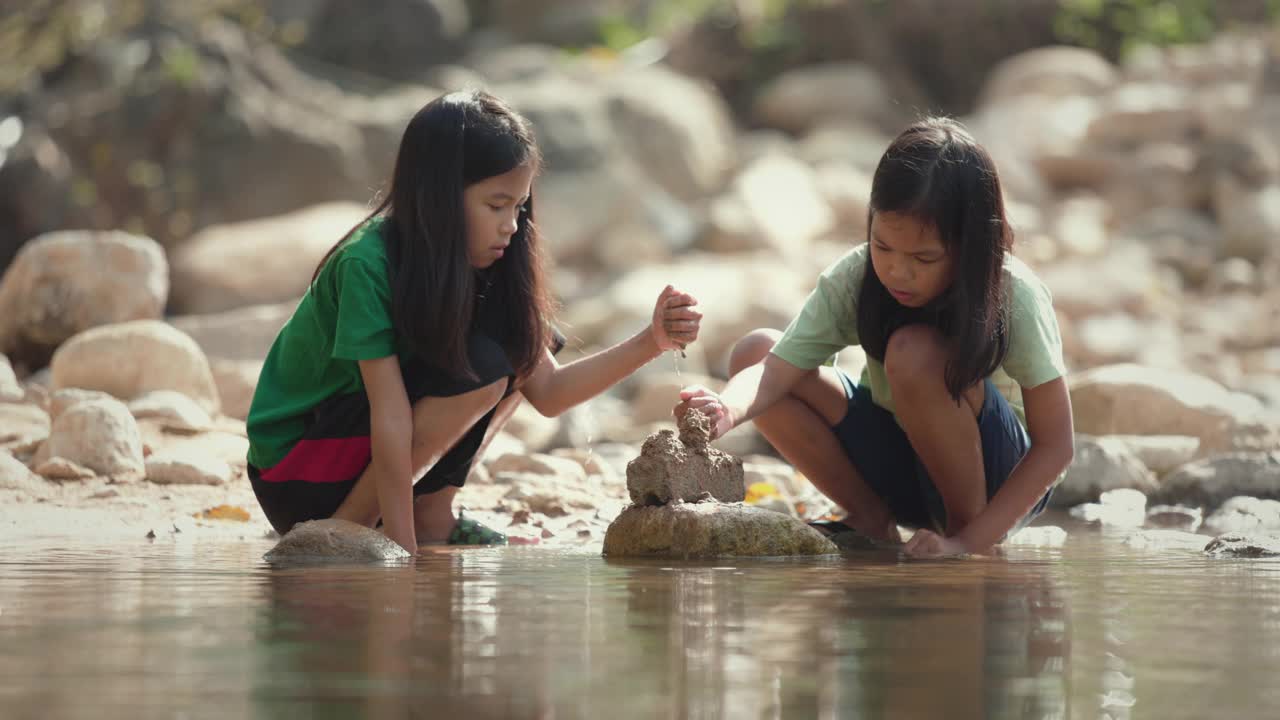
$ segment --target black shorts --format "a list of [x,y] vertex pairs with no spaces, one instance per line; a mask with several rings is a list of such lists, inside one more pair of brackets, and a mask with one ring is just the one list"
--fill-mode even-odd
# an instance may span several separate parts
[[[283,535],[298,522],[332,517],[371,461],[370,405],[365,390],[327,398],[310,412],[305,433],[285,457],[268,470],[248,465],[248,477],[262,509],[275,530]],[[469,360],[478,377],[474,380],[457,378],[422,362],[401,364],[405,387],[411,404],[425,397],[452,397],[485,387],[505,377],[508,383],[504,398],[512,393],[515,373],[502,347],[485,335],[473,334],[468,341]],[[447,486],[463,487],[496,409],[483,416],[413,487],[413,497],[437,491]],[[563,346],[563,337],[556,333],[555,352]]]
[[[946,514],[942,498],[894,415],[873,402],[870,390],[857,384],[842,371],[838,370],[848,402],[846,416],[832,429],[853,464],[873,491],[885,501],[898,524],[913,528],[926,528],[942,531],[946,526]],[[1029,437],[1008,403],[989,378],[985,383],[984,404],[977,417],[983,458],[987,500],[992,499],[1030,447]],[[1045,509],[1052,493],[1052,487],[1011,530],[1009,534],[1026,526]]]

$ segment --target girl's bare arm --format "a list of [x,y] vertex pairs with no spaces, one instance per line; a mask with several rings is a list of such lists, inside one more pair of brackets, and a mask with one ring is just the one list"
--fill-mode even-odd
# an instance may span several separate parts
[[413,516],[411,451],[413,426],[411,408],[397,356],[358,361],[370,405],[372,457],[370,470],[373,474],[385,534],[411,553],[417,553],[417,544]]
[[1028,452],[988,504],[954,539],[960,542],[968,552],[983,552],[999,541],[1040,499],[1054,481],[1071,462],[1074,451],[1073,423],[1069,392],[1064,377],[1022,391],[1030,443]]
[[696,302],[691,296],[667,287],[656,302],[652,324],[627,340],[607,349],[563,365],[547,350],[538,366],[522,384],[520,389],[532,406],[545,416],[553,417],[603,392],[667,350],[681,348],[696,340],[702,314],[692,309]]

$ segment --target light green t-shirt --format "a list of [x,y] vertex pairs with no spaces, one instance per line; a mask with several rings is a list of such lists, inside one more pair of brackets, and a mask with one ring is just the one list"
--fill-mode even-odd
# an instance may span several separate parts
[[[1002,365],[991,379],[1026,427],[1021,388],[1032,388],[1065,375],[1061,338],[1049,290],[1022,260],[1007,254],[1004,269],[1005,280],[1011,291],[1011,310],[1008,353]],[[852,249],[823,272],[800,312],[792,321],[771,352],[802,369],[811,369],[832,362],[839,350],[860,344],[857,322],[857,299],[868,263],[868,245],[862,244]],[[883,363],[869,357],[858,384],[869,387],[874,403],[894,413],[893,400]]]

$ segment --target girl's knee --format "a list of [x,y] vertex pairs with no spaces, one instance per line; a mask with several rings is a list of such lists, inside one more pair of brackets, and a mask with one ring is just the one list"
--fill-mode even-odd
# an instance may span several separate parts
[[730,353],[729,364],[730,375],[733,375],[750,366],[762,361],[781,337],[782,333],[772,329],[757,329],[748,333],[735,343]]
[[896,397],[901,391],[920,387],[922,378],[935,373],[940,379],[946,363],[946,348],[940,333],[933,327],[922,325],[907,325],[896,330],[890,337],[886,345],[884,362],[885,374]]

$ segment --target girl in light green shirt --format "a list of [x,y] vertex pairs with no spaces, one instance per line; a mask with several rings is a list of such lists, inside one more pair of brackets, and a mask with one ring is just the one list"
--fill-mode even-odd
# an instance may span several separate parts
[[[1007,220],[998,174],[988,152],[956,121],[933,117],[910,126],[888,147],[875,172],[870,199],[868,238],[823,272],[801,311],[784,332],[757,329],[737,342],[730,363],[732,378],[719,395],[699,386],[682,390],[677,416],[695,407],[712,416],[716,437],[749,420],[802,473],[847,511],[851,528],[878,541],[899,542],[897,525],[918,528],[903,550],[913,556],[939,556],[983,552],[1034,518],[1046,506],[1054,484],[1073,457],[1073,428],[1059,333],[1049,291],[1024,263],[1011,256],[1012,233]],[[868,365],[857,383],[830,363],[837,351],[854,344],[864,347]]]

